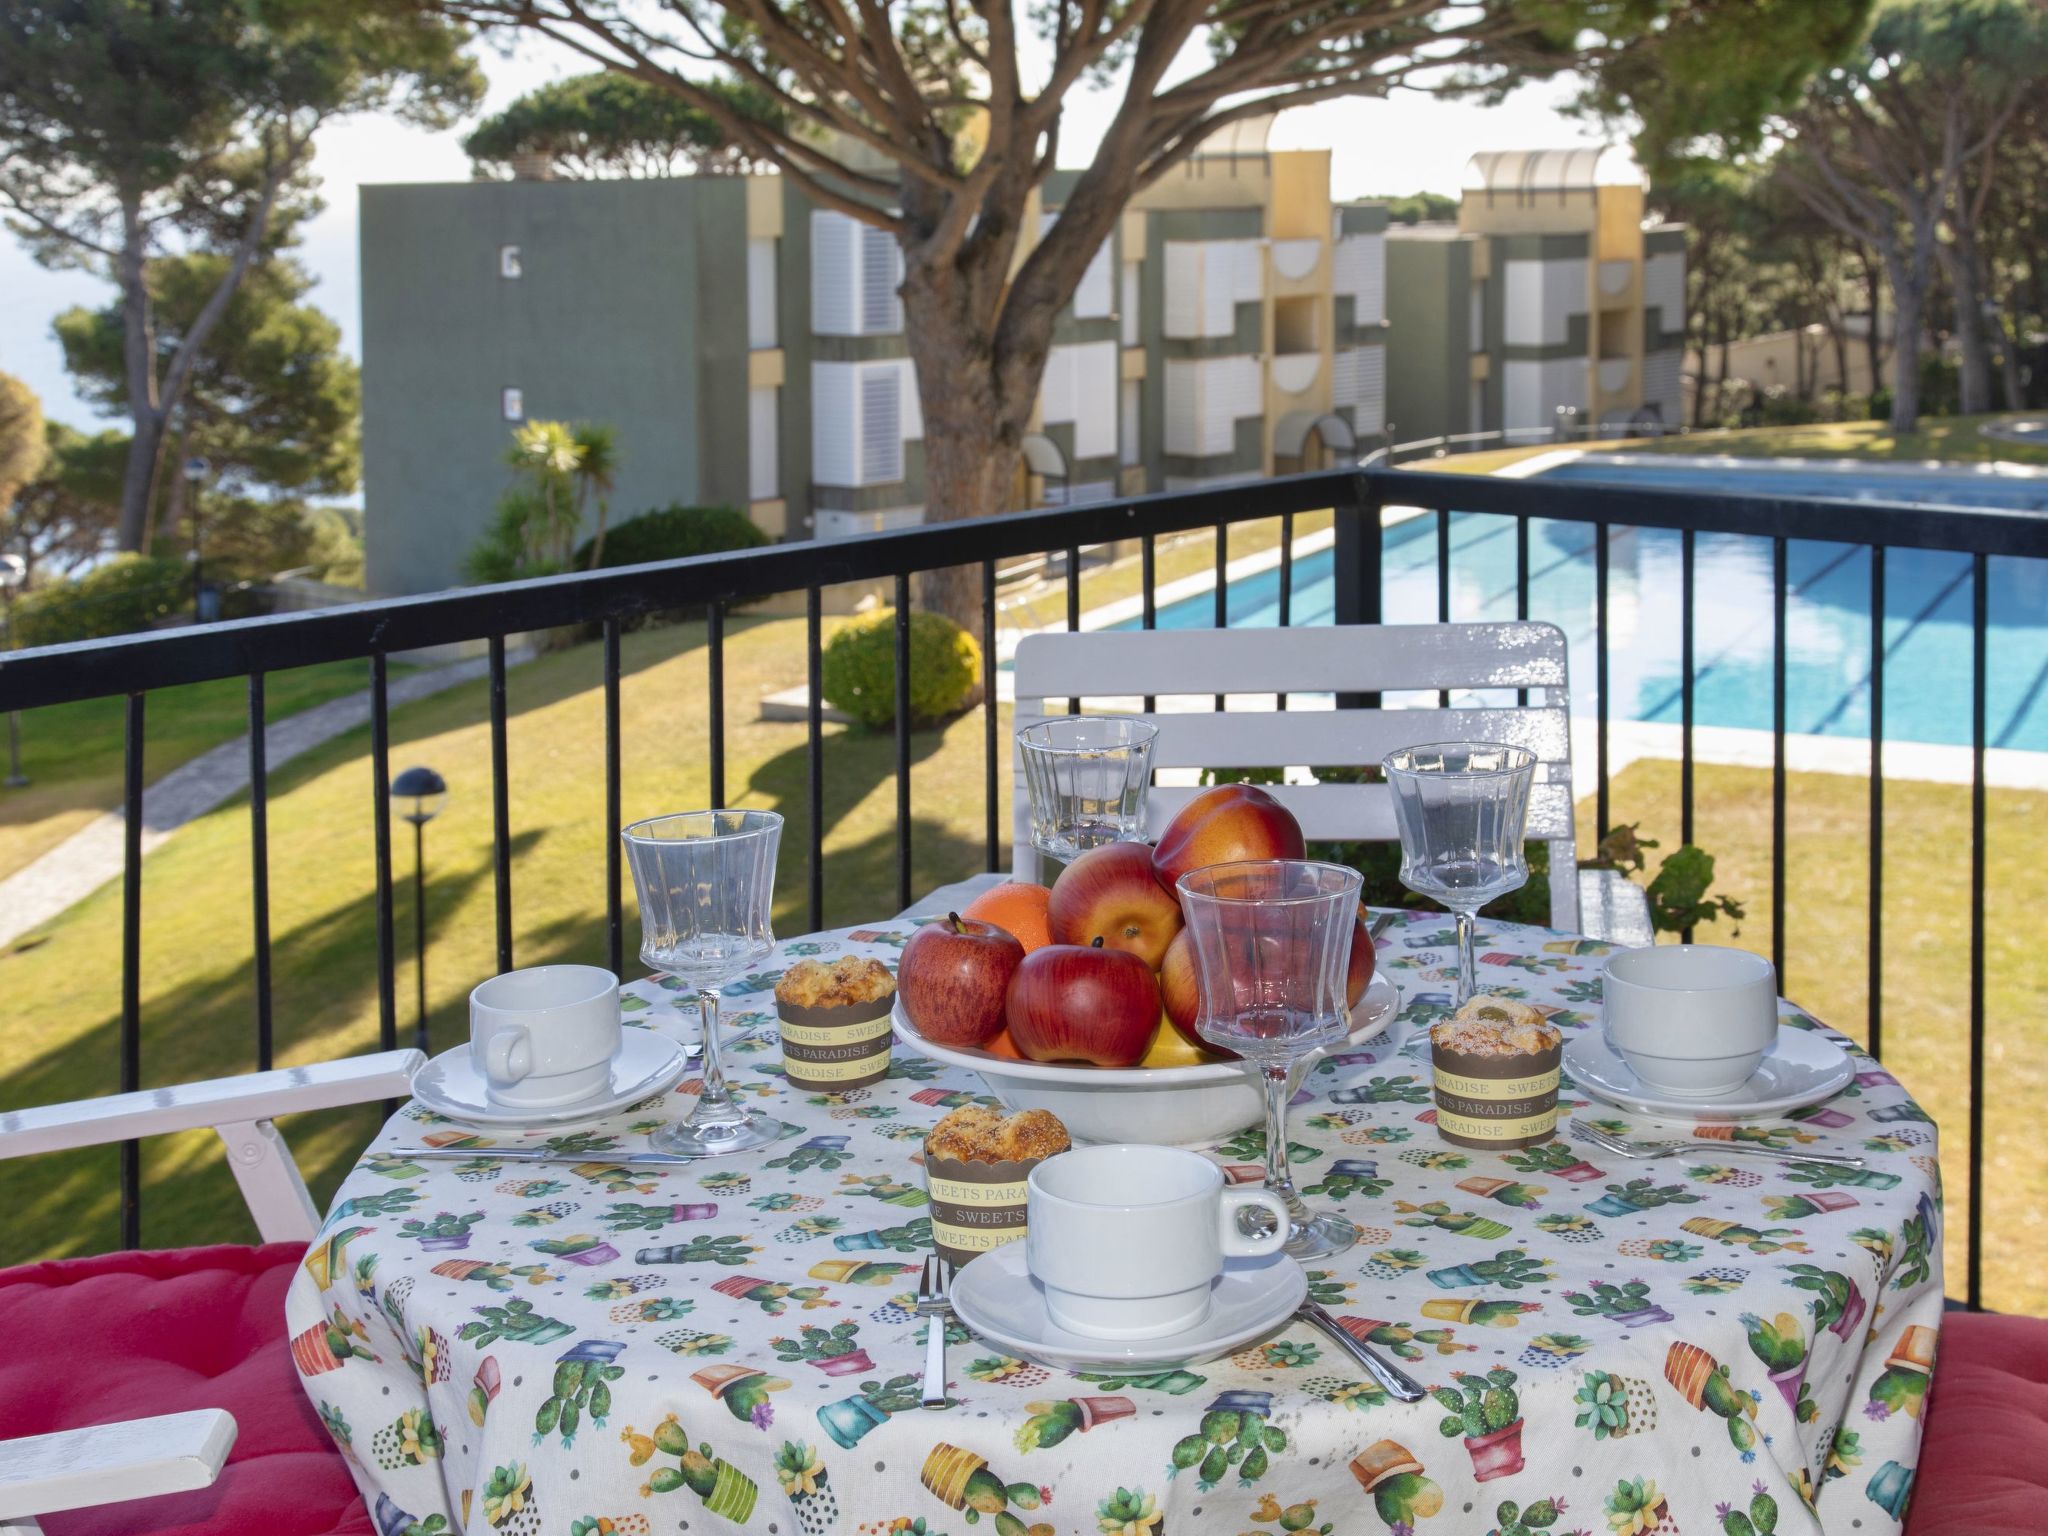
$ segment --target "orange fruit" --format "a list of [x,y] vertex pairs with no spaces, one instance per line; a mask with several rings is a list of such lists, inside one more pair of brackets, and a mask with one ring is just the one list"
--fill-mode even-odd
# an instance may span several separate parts
[[1006,1028],[997,1031],[995,1035],[981,1044],[980,1049],[996,1056],[1014,1060],[1025,1060],[1012,1041]]
[[1027,953],[1051,942],[1048,918],[1049,887],[1028,882],[1007,880],[983,893],[961,911],[961,916],[988,922],[1004,929],[1017,938]]

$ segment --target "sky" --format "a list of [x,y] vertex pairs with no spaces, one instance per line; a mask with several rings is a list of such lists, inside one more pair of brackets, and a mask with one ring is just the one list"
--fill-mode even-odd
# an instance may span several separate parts
[[[1563,114],[1569,84],[1557,81],[1524,87],[1493,108],[1402,93],[1388,99],[1351,99],[1321,103],[1282,115],[1268,143],[1274,149],[1323,148],[1333,150],[1333,193],[1339,200],[1427,191],[1457,194],[1469,156],[1482,149],[1554,147],[1601,141],[1598,127]],[[437,133],[407,126],[387,117],[361,117],[331,126],[319,140],[315,168],[322,179],[326,210],[308,224],[298,255],[318,280],[309,301],[339,321],[346,350],[359,356],[357,188],[365,183],[467,181],[470,168],[459,144],[467,126]],[[112,296],[110,285],[88,272],[45,270],[10,236],[0,231],[0,369],[23,378],[42,398],[47,416],[92,431],[109,423],[73,393],[50,328],[53,317],[73,305],[104,305]],[[496,111],[520,94],[558,76],[581,72],[587,64],[544,40],[529,40],[507,55],[485,49],[481,59],[490,84],[484,112]],[[1086,160],[1115,108],[1114,89],[1073,97],[1062,134],[1071,159]]]

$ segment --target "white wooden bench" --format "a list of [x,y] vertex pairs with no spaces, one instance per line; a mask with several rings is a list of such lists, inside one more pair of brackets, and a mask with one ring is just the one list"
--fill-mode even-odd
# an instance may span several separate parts
[[[1159,781],[1148,794],[1146,835],[1153,838],[1198,790],[1199,770],[1375,765],[1391,750],[1435,740],[1508,742],[1529,747],[1540,759],[1529,811],[1528,837],[1550,848],[1550,926],[1625,943],[1652,940],[1643,892],[1611,872],[1576,870],[1566,636],[1550,623],[1494,623],[1058,633],[1027,636],[1015,658],[1016,727],[1064,713],[1070,696],[1087,708],[1137,714],[1160,726],[1152,762]],[[1390,789],[1382,784],[1289,782],[1271,787],[1313,841],[1392,841],[1398,837]],[[1472,693],[1507,694],[1506,701],[1446,708],[1429,698],[1418,707],[1337,708],[1303,695]],[[1027,795],[1013,744],[1013,877],[1040,879],[1040,857],[1030,843]],[[1002,876],[985,876],[934,891],[905,916],[956,908]],[[1281,710],[1274,696],[1285,693],[1293,707]],[[1217,694],[1236,707],[1214,709]],[[1143,712],[1147,696],[1160,706]]]

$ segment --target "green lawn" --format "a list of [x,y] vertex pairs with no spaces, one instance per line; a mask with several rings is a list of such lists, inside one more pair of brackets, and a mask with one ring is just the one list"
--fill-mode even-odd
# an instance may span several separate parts
[[[29,711],[21,715],[22,768],[31,785],[20,789],[0,789],[0,878],[14,872],[121,801],[125,701],[117,695]],[[163,690],[150,696],[146,712],[146,779],[150,781],[247,730],[247,685],[242,679],[226,679]],[[355,660],[270,674],[266,680],[267,713],[272,721],[368,686],[367,663]]]
[[[1720,454],[1749,458],[1811,457],[1911,461],[2048,463],[2048,448],[1985,437],[1979,429],[1987,422],[2010,418],[1994,416],[1924,417],[1920,430],[1906,435],[1893,434],[1886,423],[1869,421],[1766,428],[1654,439],[1597,441],[1574,445],[1584,451],[1683,454]],[[1416,461],[1405,467],[1457,473],[1488,473],[1559,449],[1559,444],[1545,444],[1455,456],[1439,461]]]
[[[367,739],[356,731],[277,771],[270,805],[278,1058],[287,1063],[365,1049],[376,1041]],[[2000,1309],[2048,1309],[2048,1168],[2029,1155],[2024,1110],[2048,1086],[2048,964],[2022,915],[2048,905],[2048,874],[2032,856],[2048,826],[2048,794],[1992,793],[1987,1299]],[[587,645],[552,653],[510,675],[510,751],[517,961],[604,958],[602,743],[598,650]],[[237,803],[185,828],[145,865],[142,958],[145,1081],[166,1082],[247,1069],[254,1055],[245,807]],[[1950,1128],[1949,1177],[1963,1177],[1967,790],[1899,782],[1888,788],[1886,1057]],[[0,1110],[110,1091],[119,1019],[119,888],[109,886],[0,959],[0,986],[12,1004],[0,1043]],[[437,1047],[461,1039],[467,988],[493,966],[488,729],[483,686],[467,684],[393,714],[394,763],[430,762],[450,780],[450,806],[430,830],[430,1012]],[[1864,1016],[1862,779],[1800,774],[1792,785],[1787,987],[1821,1016],[1859,1034]],[[786,934],[805,927],[805,730],[758,720],[757,698],[802,680],[802,620],[742,617],[730,626],[727,657],[728,799],[788,815],[776,921]],[[625,637],[623,801],[628,817],[704,802],[707,792],[702,629],[685,625]],[[827,924],[845,924],[894,912],[893,739],[828,726],[825,750]],[[914,871],[920,890],[982,867],[982,719],[979,710],[914,738]],[[107,1247],[115,1233],[115,1156],[111,1149],[43,1159],[0,1238],[0,1264]],[[1752,902],[1738,942],[1768,951],[1768,774],[1701,766],[1697,835],[1720,859],[1720,887]],[[212,1142],[192,1136],[147,1147],[144,1241],[153,1245],[251,1235]],[[367,1110],[287,1127],[323,1200],[374,1123]],[[1615,780],[1614,813],[1667,836],[1676,819],[1676,765],[1638,762]],[[1086,601],[1104,601],[1113,571],[1089,576]],[[401,883],[397,926],[404,957],[411,912]],[[399,998],[411,997],[409,955],[400,970]]]

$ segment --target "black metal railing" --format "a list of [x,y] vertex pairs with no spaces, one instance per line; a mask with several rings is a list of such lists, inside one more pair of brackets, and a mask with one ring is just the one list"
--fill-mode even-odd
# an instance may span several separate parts
[[[262,730],[265,674],[318,663],[367,659],[371,699],[378,1021],[384,1047],[398,1042],[388,792],[390,741],[386,659],[396,653],[463,642],[487,642],[497,965],[514,964],[511,823],[507,763],[506,634],[568,626],[597,626],[603,692],[606,949],[614,971],[625,955],[620,862],[620,634],[626,621],[672,609],[705,609],[710,789],[715,802],[725,791],[725,613],[739,601],[803,592],[807,687],[807,909],[813,927],[823,925],[822,590],[848,582],[893,584],[896,697],[908,697],[910,583],[919,573],[965,566],[980,576],[986,868],[1002,867],[997,778],[1007,757],[995,721],[998,567],[1023,557],[1064,554],[1066,620],[1080,623],[1082,548],[1136,539],[1141,552],[1142,624],[1155,626],[1158,541],[1168,535],[1215,530],[1215,623],[1228,623],[1229,527],[1258,520],[1334,510],[1335,619],[1339,624],[1381,621],[1386,508],[1418,508],[1436,518],[1438,618],[1451,618],[1451,518],[1454,513],[1511,519],[1515,535],[1516,615],[1529,617],[1531,520],[1588,525],[1595,567],[1596,818],[1602,831],[1610,818],[1609,603],[1611,533],[1617,528],[1677,530],[1681,535],[1681,834],[1694,837],[1696,534],[1742,535],[1771,541],[1773,610],[1771,815],[1773,956],[1785,978],[1788,543],[1794,539],[1862,546],[1871,554],[1867,1040],[1874,1056],[1882,1050],[1885,574],[1889,550],[1970,555],[1972,643],[1966,1301],[1981,1302],[1986,849],[1985,786],[1988,563],[1992,557],[2048,558],[2048,516],[2028,512],[1644,490],[1363,468],[757,549],[0,655],[0,712],[125,694],[125,846],[119,1075],[123,1090],[142,1083],[140,944],[145,699],[157,688],[241,676],[249,692],[257,1061],[268,1065],[272,1048],[267,796]],[[900,712],[894,739],[897,892],[902,906],[912,901],[909,715]],[[140,1171],[132,1142],[121,1155],[121,1235],[131,1247],[139,1241]],[[1292,538],[1279,554],[1280,622],[1295,616]]]

